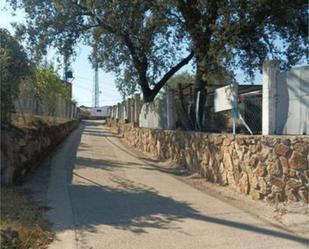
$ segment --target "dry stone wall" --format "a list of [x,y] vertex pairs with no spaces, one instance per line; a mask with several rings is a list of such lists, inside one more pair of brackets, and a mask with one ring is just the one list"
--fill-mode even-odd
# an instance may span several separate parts
[[71,121],[63,124],[48,126],[43,126],[39,128],[30,128],[3,130],[1,133],[1,184],[15,184],[21,182],[28,171],[35,166],[57,145],[75,128],[78,126],[78,121]]
[[222,185],[226,185],[241,193],[250,195],[255,199],[264,199],[268,201],[280,202],[285,201],[303,201],[308,203],[309,172],[308,163],[309,136],[261,136],[222,134],[210,134],[206,133],[151,129],[134,127],[132,124],[119,124],[113,120],[107,123],[121,133],[126,142],[135,147],[142,152],[149,153],[163,160],[172,160],[185,166],[194,172],[199,172],[208,181]]

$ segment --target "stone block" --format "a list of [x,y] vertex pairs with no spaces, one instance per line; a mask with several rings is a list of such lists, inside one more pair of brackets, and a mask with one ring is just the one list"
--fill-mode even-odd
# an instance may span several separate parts
[[306,203],[309,203],[309,192],[308,187],[301,187],[303,188],[299,189],[298,194],[302,200]]
[[292,154],[291,158],[289,160],[289,166],[294,169],[298,170],[303,169],[308,169],[308,161],[305,157],[305,156],[298,152],[294,151]]
[[231,188],[235,189],[236,188],[236,184],[233,172],[227,172],[227,178],[228,184]]
[[274,149],[276,154],[280,156],[285,156],[285,157],[287,156],[290,149],[289,146],[286,145],[282,143],[278,144],[277,144]]
[[274,199],[276,203],[281,202],[283,202],[285,200],[285,196],[284,192],[280,191],[282,192],[275,192],[274,195]]
[[297,171],[295,169],[289,168],[289,175],[288,176],[293,178],[297,177],[297,173],[296,175]]
[[271,175],[277,176],[281,176],[282,174],[282,168],[280,162],[279,164],[279,160],[275,160],[275,161],[269,163],[268,167],[267,168],[268,173]]
[[305,174],[303,173],[305,172],[297,172],[298,174],[297,173],[298,179],[300,179],[303,184],[304,185],[308,185],[308,189],[309,187],[309,178],[307,178]]
[[309,182],[309,170],[305,170],[304,169],[303,174]]
[[248,163],[250,167],[255,168],[258,162],[258,160],[257,156],[253,155],[255,156],[250,157],[250,159]]
[[239,159],[239,160],[243,160],[244,158],[244,154],[242,150],[236,148],[236,152]]
[[252,174],[249,175],[248,173],[249,177],[250,190],[251,189],[258,189],[259,187],[258,183],[258,179],[257,176],[256,176]]
[[246,144],[245,139],[242,137],[236,137],[236,140],[237,144],[242,145]]
[[266,195],[270,193],[270,189],[267,185],[266,181],[261,177],[258,178],[258,183],[260,191],[259,192],[264,195]]
[[287,190],[289,191],[286,191],[287,198],[289,202],[295,202],[299,200],[301,198],[296,194],[295,190],[291,189]]
[[276,186],[282,190],[285,188],[285,183],[283,179],[279,177],[272,176],[270,179],[270,183],[274,186]]
[[249,181],[248,174],[244,172],[241,175],[241,176],[238,182],[238,189],[240,193],[247,194],[249,193]]
[[229,153],[224,153],[223,161],[224,165],[229,171],[233,171],[234,165],[231,157]]
[[258,177],[262,177],[266,175],[267,174],[266,165],[262,163],[259,163],[257,167],[254,172]]
[[299,188],[303,186],[302,182],[296,179],[291,179],[293,178],[289,179],[286,183],[286,188],[289,189],[297,190]]
[[282,169],[282,173],[285,175],[289,175],[289,166],[287,158],[286,158],[282,156],[280,157],[279,158]]
[[260,152],[261,146],[261,145],[257,143],[257,144],[250,145],[250,151],[252,154],[256,154],[259,150]]
[[299,143],[294,144],[293,146],[294,150],[304,155],[307,155],[308,153],[308,144],[302,143],[299,142]]
[[223,137],[221,136],[216,136],[214,139],[214,143],[215,145],[219,145],[222,144],[223,140]]
[[225,146],[229,146],[231,143],[231,139],[228,137],[227,136],[224,140],[223,145]]
[[266,161],[268,157],[271,152],[271,149],[267,147],[266,147],[262,149],[261,152],[258,153],[258,158],[260,162],[264,162]]

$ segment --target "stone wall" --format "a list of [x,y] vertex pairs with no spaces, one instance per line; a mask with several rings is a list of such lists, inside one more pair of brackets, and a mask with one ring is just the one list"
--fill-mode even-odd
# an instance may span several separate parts
[[9,130],[1,130],[1,184],[15,184],[21,182],[28,171],[34,167],[55,147],[75,128],[78,126],[78,121],[70,121],[62,124],[49,126],[46,125],[39,128],[13,128]]
[[108,121],[108,124],[117,130],[129,144],[135,147],[142,152],[149,153],[163,160],[172,160],[185,166],[194,172],[198,172],[210,182],[226,185],[241,193],[250,195],[255,199],[263,199],[276,202],[287,201],[303,201],[308,203],[308,184],[309,178],[308,157],[309,136],[261,136],[222,134],[177,131],[167,130],[159,130],[135,127],[131,124],[119,124],[114,121]]

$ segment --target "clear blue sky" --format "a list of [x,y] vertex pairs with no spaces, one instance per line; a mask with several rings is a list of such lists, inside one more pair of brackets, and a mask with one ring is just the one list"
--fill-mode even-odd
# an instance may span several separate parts
[[[88,47],[81,44],[77,49],[77,53],[78,55],[75,61],[72,65],[73,75],[74,73],[73,88],[73,98],[78,101],[78,104],[81,105],[92,106],[92,93],[94,72],[88,60],[88,56],[92,50]],[[107,73],[99,69],[99,87],[101,92],[100,97],[100,105],[111,105],[115,104],[120,101],[121,101],[121,97],[116,88],[114,82],[115,78],[113,74]],[[1,15],[0,27],[8,29],[12,33],[14,33],[14,30],[11,25],[12,22],[16,22],[20,23],[24,22],[24,13],[21,11],[17,11],[13,16],[11,10],[7,8],[7,10],[3,8],[7,4],[3,4],[2,0],[0,0],[2,2],[0,8],[0,17]],[[48,55],[48,60],[55,60],[54,56],[55,52],[51,50]],[[60,72],[62,76],[62,72]]]
[[[73,84],[73,97],[78,103],[80,105],[92,106],[92,97],[93,79],[94,73],[91,65],[88,60],[88,56],[91,52],[91,48],[84,45],[80,45],[77,49],[77,57],[73,63],[72,68],[74,76]],[[100,97],[100,105],[113,105],[121,101],[121,96],[117,90],[114,83],[116,77],[112,74],[99,70],[99,87],[101,92]],[[12,28],[11,23],[14,22],[21,23],[25,21],[25,15],[23,11],[19,10],[12,15],[13,11],[8,8],[7,4],[0,4],[0,14],[1,18],[0,27],[8,29],[12,33],[14,33],[14,29]],[[238,82],[242,83],[246,83],[244,78],[242,72],[238,71],[240,72],[236,72],[236,78]],[[53,50],[49,50],[48,59],[55,62],[54,56],[55,52]],[[260,83],[261,79],[261,75],[257,74],[254,81],[255,84]],[[192,71],[192,66],[188,65],[181,70],[182,71],[186,70],[190,72]]]

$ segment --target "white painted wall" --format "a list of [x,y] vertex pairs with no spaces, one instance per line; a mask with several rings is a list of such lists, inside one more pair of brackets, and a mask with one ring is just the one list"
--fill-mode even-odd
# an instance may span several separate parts
[[107,117],[108,113],[108,106],[105,106],[101,107],[93,107],[91,110],[91,116],[94,117]]
[[278,74],[277,93],[277,111],[276,116],[277,120],[276,127],[276,134],[309,134],[309,65],[304,67],[296,68],[286,72],[282,72]]
[[286,72],[279,72],[278,63],[273,61],[264,63],[263,68],[263,135],[274,134],[309,134],[309,66],[305,66],[297,68],[294,68]]
[[175,119],[174,115],[175,115],[173,108],[174,103],[172,94],[169,91],[167,94],[159,99],[159,98],[150,103],[144,103],[142,106],[141,111],[139,117],[139,126],[142,127],[146,128],[163,129],[173,129],[175,126]]

